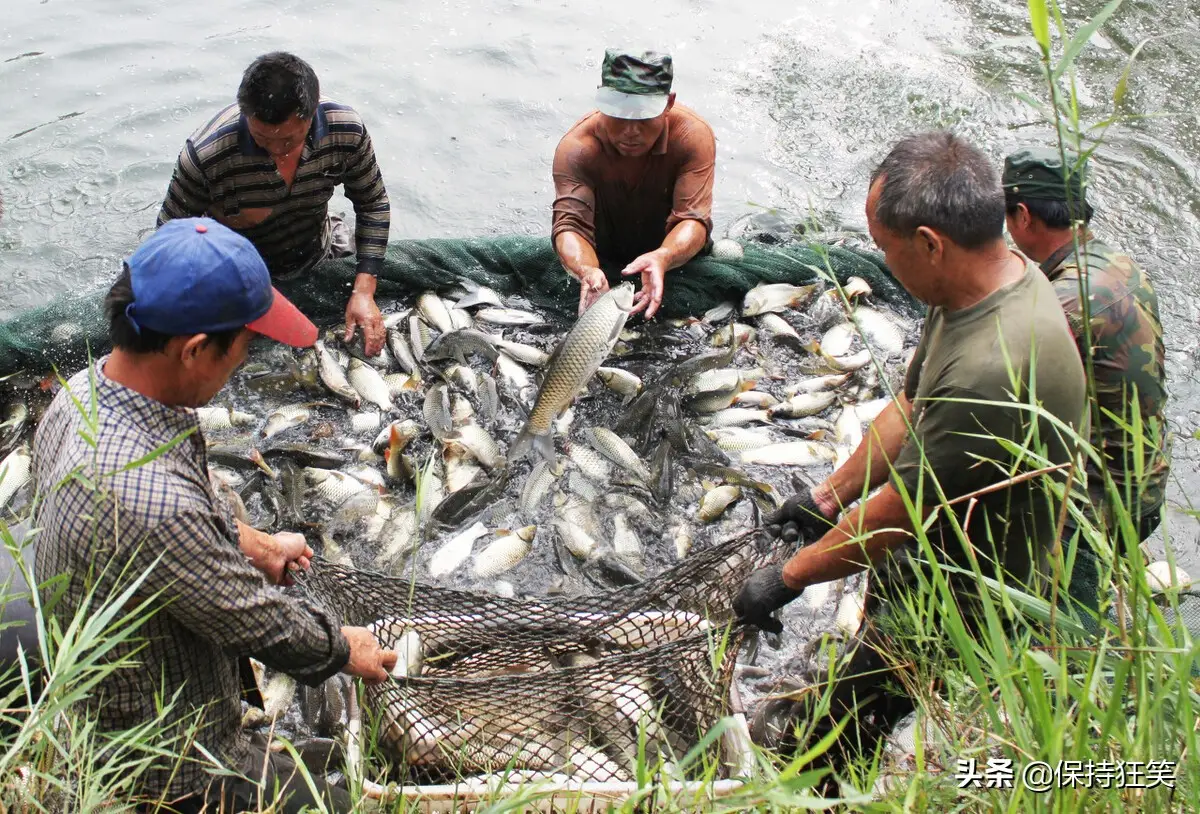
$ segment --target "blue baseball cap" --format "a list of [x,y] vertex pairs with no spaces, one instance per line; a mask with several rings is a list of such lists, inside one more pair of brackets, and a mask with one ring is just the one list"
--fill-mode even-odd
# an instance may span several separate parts
[[218,332],[244,327],[275,340],[296,347],[311,347],[318,337],[317,327],[273,287],[267,267],[250,240],[209,217],[169,220],[141,244],[127,260],[134,300],[126,309],[126,317],[138,332],[144,328],[171,336]]

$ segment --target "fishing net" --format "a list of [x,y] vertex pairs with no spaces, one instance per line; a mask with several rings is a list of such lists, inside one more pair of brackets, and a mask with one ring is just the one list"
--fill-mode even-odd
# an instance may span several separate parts
[[[419,676],[367,688],[367,707],[374,717],[379,739],[404,781],[426,783],[489,772],[518,771],[557,774],[584,781],[629,781],[639,763],[699,774],[715,764],[727,776],[731,758],[718,739],[703,740],[731,710],[730,683],[741,632],[731,629],[733,596],[751,570],[790,554],[751,532],[695,553],[675,567],[641,583],[601,594],[571,598],[508,599],[431,586],[317,560],[302,582],[309,595],[341,617],[344,624],[368,626],[408,664],[421,663]],[[696,749],[686,768],[679,761]]]
[[[549,240],[518,235],[483,239],[435,239],[400,241],[389,245],[376,296],[381,302],[429,289],[445,290],[465,278],[494,289],[503,296],[518,294],[537,305],[572,316],[578,304],[578,284],[565,274]],[[807,246],[765,247],[747,242],[742,259],[734,261],[702,256],[669,275],[661,311],[667,318],[696,315],[726,300],[740,300],[747,290],[762,282],[806,284],[831,271],[841,282],[854,275],[866,279],[880,299],[914,316],[920,308],[890,275],[879,254],[861,250],[813,243]],[[23,369],[40,375],[56,367],[73,370],[83,366],[89,349],[98,354],[106,350],[107,330],[101,307],[109,282],[104,282],[93,289],[74,292],[0,324],[0,377]],[[355,274],[354,259],[329,260],[303,276],[278,282],[278,287],[317,323],[340,321]]]

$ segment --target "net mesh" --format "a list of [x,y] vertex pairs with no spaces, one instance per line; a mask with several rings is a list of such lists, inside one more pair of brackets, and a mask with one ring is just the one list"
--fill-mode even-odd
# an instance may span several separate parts
[[[518,235],[483,239],[433,239],[400,241],[390,244],[379,278],[377,299],[386,300],[429,289],[445,290],[465,278],[494,289],[502,295],[520,294],[536,305],[573,315],[578,302],[578,284],[564,272],[549,240]],[[806,284],[831,271],[841,282],[854,275],[865,279],[880,299],[914,315],[920,309],[889,273],[879,255],[857,249],[822,245],[766,247],[747,242],[742,259],[734,261],[702,256],[669,275],[661,311],[667,318],[696,315],[726,300],[738,300],[759,282]],[[83,367],[89,347],[95,355],[106,350],[107,332],[102,305],[109,282],[104,280],[99,287],[71,293],[44,306],[21,313],[0,325],[0,376],[24,369],[35,373]],[[278,288],[313,320],[319,323],[341,319],[355,275],[354,259],[328,260],[299,278],[277,281]]]
[[605,593],[571,598],[510,599],[430,586],[317,560],[303,581],[304,590],[348,624],[372,627],[385,647],[397,649],[404,665],[420,664],[419,675],[367,688],[367,706],[374,715],[378,736],[402,779],[411,782],[442,782],[464,775],[511,770],[560,774],[584,781],[631,781],[640,762],[697,773],[723,760],[719,739],[708,744],[686,768],[677,765],[730,711],[729,691],[740,632],[729,628],[736,589],[753,569],[788,556],[756,534],[745,534],[694,553],[680,564],[644,582]]

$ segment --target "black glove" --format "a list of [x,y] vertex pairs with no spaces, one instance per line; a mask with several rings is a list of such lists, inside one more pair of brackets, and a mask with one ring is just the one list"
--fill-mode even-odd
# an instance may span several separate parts
[[806,489],[788,498],[780,508],[765,517],[765,531],[773,537],[788,543],[794,543],[803,537],[810,541],[823,535],[832,524],[823,514],[816,504],[811,490]]
[[782,632],[782,623],[770,615],[799,596],[803,592],[787,586],[783,579],[782,566],[764,566],[755,571],[748,577],[733,604],[733,610],[741,623],[755,626],[764,631],[778,634]]

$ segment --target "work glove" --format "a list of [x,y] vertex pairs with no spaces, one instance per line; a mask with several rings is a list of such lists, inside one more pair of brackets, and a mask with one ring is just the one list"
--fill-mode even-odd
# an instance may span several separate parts
[[810,541],[822,536],[831,526],[831,520],[824,515],[814,500],[811,489],[805,489],[786,500],[783,505],[765,518],[765,531],[774,538],[780,539],[786,543],[794,543],[803,538]]
[[733,609],[739,621],[744,624],[752,625],[763,631],[776,634],[782,633],[782,623],[770,615],[799,596],[803,592],[786,586],[783,577],[782,566],[773,565],[761,568],[753,572],[746,580],[733,604]]

